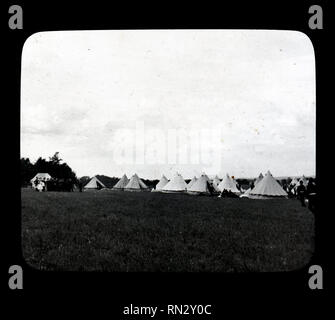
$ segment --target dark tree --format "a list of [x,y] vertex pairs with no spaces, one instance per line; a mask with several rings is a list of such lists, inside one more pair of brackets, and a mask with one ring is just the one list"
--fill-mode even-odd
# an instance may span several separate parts
[[65,191],[69,191],[73,190],[73,185],[79,183],[75,173],[65,162],[62,163],[63,160],[59,158],[59,153],[57,152],[51,157],[49,157],[49,161],[40,157],[37,160],[33,165],[30,163],[29,159],[21,158],[21,185],[24,186],[28,185],[31,179],[38,173],[49,173],[53,179],[53,187],[56,189],[54,190],[61,189]]
[[59,158],[59,152],[57,152],[51,157],[49,157],[49,162],[55,165],[61,164],[59,163],[63,160]]
[[49,173],[52,177],[51,173],[48,172],[49,166],[47,161],[41,157],[40,156],[34,164],[34,171],[37,173]]
[[34,176],[36,174],[34,166],[30,161],[29,158],[22,158],[20,159],[21,173],[21,185],[24,186],[28,186],[30,182],[30,181]]

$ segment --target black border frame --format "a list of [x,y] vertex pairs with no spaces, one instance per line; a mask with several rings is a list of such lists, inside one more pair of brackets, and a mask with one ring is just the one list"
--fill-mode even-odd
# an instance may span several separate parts
[[[327,189],[324,178],[326,167],[322,163],[322,143],[325,132],[325,115],[327,83],[325,79],[328,67],[327,46],[329,44],[330,10],[328,1],[304,2],[249,3],[193,4],[186,5],[167,3],[152,5],[125,3],[108,4],[96,3],[45,3],[14,1],[1,6],[4,19],[6,63],[8,70],[5,95],[7,99],[3,114],[5,121],[9,126],[3,134],[6,167],[5,178],[7,184],[3,199],[7,208],[4,213],[3,227],[8,233],[5,240],[6,246],[3,273],[7,288],[9,266],[15,264],[22,265],[24,274],[24,290],[7,290],[10,297],[28,296],[43,297],[57,293],[61,301],[75,297],[85,298],[94,296],[101,302],[106,302],[111,316],[115,312],[119,317],[122,304],[146,303],[152,305],[170,303],[212,304],[216,315],[226,314],[225,310],[233,308],[235,299],[238,305],[254,299],[262,308],[258,312],[264,312],[264,303],[279,302],[284,305],[289,305],[300,296],[316,298],[322,296],[329,288],[330,253],[325,246],[330,245],[330,211],[326,209]],[[21,202],[19,166],[20,144],[20,88],[21,56],[23,44],[28,37],[36,32],[58,30],[91,30],[107,29],[253,29],[294,30],[304,32],[311,40],[314,47],[316,63],[316,174],[319,186],[318,208],[316,216],[315,254],[309,264],[300,270],[284,273],[246,273],[242,274],[208,273],[110,273],[88,272],[54,272],[34,270],[24,262],[21,251]],[[321,265],[324,272],[324,290],[310,290],[308,286],[308,267],[314,264]],[[8,9],[13,4],[21,5],[23,10],[23,30],[10,30],[7,23],[9,18]],[[308,26],[309,15],[308,10],[313,3],[322,6],[324,30],[311,30]],[[234,309],[237,314],[242,310]]]

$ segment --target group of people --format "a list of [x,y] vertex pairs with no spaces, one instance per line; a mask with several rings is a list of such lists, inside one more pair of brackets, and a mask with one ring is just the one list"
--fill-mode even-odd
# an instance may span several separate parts
[[[74,191],[74,182],[70,179],[52,179],[45,181],[41,179],[35,179],[33,182],[33,188],[37,191],[41,192],[48,191],[65,191],[70,192]],[[82,188],[82,184],[80,188],[81,190]]]
[[46,191],[46,182],[45,182],[42,180],[37,179],[33,182],[35,190],[40,191],[38,192]]
[[315,179],[311,178],[308,181],[308,183],[306,187],[301,180],[300,180],[298,185],[295,190],[297,198],[300,200],[302,206],[306,206],[305,200],[307,199],[308,201],[308,207],[313,213],[315,209],[316,198],[317,194],[317,189],[315,181]]
[[[314,213],[315,211],[317,192],[317,188],[315,180],[316,179],[310,178],[309,179],[306,187],[301,179],[297,185],[286,184],[282,187],[287,191],[289,198],[296,198],[300,201],[302,206],[306,207],[306,201],[307,203],[308,209]],[[239,197],[230,191],[224,190],[220,193],[219,197]],[[252,188],[255,187],[253,183],[249,186]]]

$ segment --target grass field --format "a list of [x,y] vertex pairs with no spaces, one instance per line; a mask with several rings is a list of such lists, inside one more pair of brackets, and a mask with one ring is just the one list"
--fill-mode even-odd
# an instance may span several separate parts
[[24,258],[28,264],[35,268],[43,270],[128,271],[205,271],[222,272],[265,271],[283,271],[299,269],[308,263],[314,250],[314,218],[311,212],[304,208],[294,199],[282,199],[258,200],[192,196],[181,194],[114,192],[78,193],[52,192],[40,193],[27,189],[22,189],[22,245]]

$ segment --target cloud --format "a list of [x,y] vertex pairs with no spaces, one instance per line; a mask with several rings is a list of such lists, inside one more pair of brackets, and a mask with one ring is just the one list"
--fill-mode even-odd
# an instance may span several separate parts
[[[21,147],[24,155],[33,157],[58,151],[74,165],[78,174],[89,175],[98,172],[112,175],[119,174],[120,170],[131,171],[137,169],[147,176],[161,175],[160,170],[172,170],[169,165],[117,165],[114,158],[115,152],[121,148],[134,148],[134,140],[126,140],[118,135],[121,129],[135,130],[137,125],[143,123],[145,131],[160,130],[165,140],[170,130],[184,129],[188,131],[219,129],[221,138],[207,143],[216,153],[213,157],[223,163],[220,170],[243,174],[257,174],[261,167],[283,174],[301,170],[311,172],[315,170],[313,152],[315,145],[315,72],[313,45],[303,33],[288,31],[198,30],[175,30],[45,32],[37,34],[29,38],[24,47],[22,61]],[[155,147],[161,153],[166,152],[166,141],[157,144],[156,133],[143,142],[148,149]],[[179,164],[172,166],[188,175],[194,175],[195,171],[202,171],[202,164],[185,166]],[[199,153],[204,152],[203,157],[209,156],[211,152],[198,149]],[[200,142],[199,137],[193,137],[194,146]],[[141,139],[137,132],[133,138]]]

